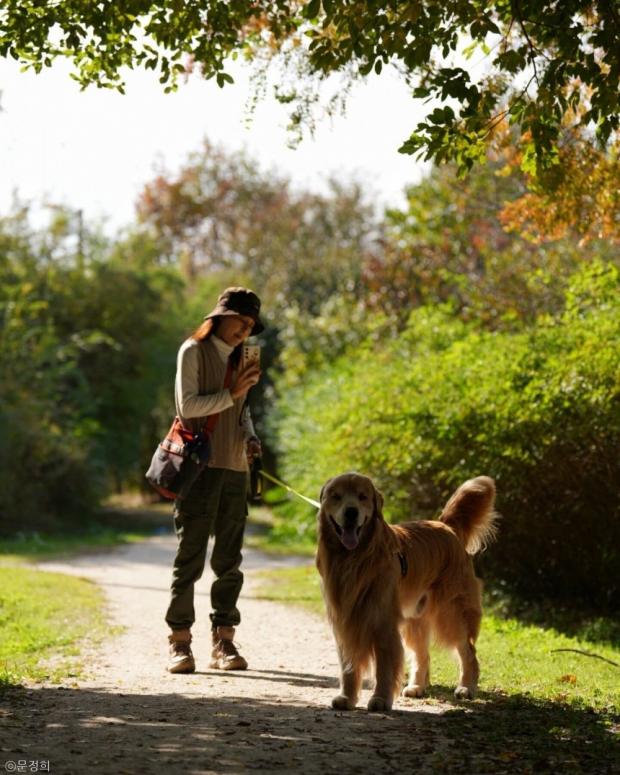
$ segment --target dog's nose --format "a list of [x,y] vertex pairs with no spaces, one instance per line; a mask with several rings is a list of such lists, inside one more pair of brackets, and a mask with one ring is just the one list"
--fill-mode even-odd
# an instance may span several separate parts
[[345,520],[353,521],[357,519],[359,513],[357,508],[353,506],[348,506],[344,512],[344,516]]

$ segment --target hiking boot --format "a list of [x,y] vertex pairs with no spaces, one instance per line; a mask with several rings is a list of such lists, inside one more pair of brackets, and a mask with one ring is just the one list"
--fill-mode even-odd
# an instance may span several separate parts
[[225,670],[243,670],[247,669],[247,662],[239,653],[233,641],[235,628],[231,626],[220,626],[212,631],[212,639],[213,643],[212,658],[210,664],[210,668]]
[[189,629],[183,630],[173,630],[168,638],[170,646],[169,651],[169,660],[167,670],[172,673],[193,673],[195,670],[195,663],[191,648],[191,634]]

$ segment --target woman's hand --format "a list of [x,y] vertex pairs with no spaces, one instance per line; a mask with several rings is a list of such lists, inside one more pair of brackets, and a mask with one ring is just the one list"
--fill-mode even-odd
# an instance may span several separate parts
[[262,456],[262,446],[260,441],[257,437],[253,436],[248,439],[246,443],[246,453],[249,465],[251,465],[255,458]]
[[230,388],[230,394],[234,400],[245,395],[249,389],[259,381],[261,374],[260,367],[254,363],[251,363],[239,370]]

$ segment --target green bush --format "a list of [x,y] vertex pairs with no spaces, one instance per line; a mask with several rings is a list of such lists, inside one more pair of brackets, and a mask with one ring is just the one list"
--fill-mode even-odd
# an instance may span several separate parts
[[126,481],[141,482],[146,465],[138,465],[142,449],[154,447],[153,417],[164,377],[169,396],[174,373],[175,348],[162,320],[181,286],[173,270],[155,268],[148,272],[113,260],[108,246],[99,244],[91,234],[84,237],[85,255],[76,256],[52,230],[37,232],[28,224],[27,211],[0,221],[0,533],[6,535],[25,530],[48,530],[73,527],[87,522],[103,493],[120,488]]
[[[272,426],[285,480],[314,497],[327,477],[352,468],[371,475],[386,495],[386,512],[394,521],[435,515],[452,490],[469,477],[488,473],[496,479],[501,522],[500,539],[481,559],[482,570],[529,593],[579,595],[602,607],[620,604],[620,503],[620,362],[617,343],[620,339],[620,282],[617,268],[597,261],[571,278],[563,312],[515,333],[486,331],[455,318],[446,307],[415,309],[404,332],[382,345],[370,338],[316,373],[305,373],[303,384],[282,389]],[[314,517],[300,507],[297,514],[310,533]]]

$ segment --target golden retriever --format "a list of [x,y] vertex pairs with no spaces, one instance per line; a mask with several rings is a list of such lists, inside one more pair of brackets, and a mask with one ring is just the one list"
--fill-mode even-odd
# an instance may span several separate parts
[[339,711],[356,707],[365,670],[374,662],[376,685],[368,706],[369,711],[389,711],[395,694],[400,691],[403,671],[404,653],[401,636],[412,652],[410,680],[403,692],[406,697],[422,697],[429,684],[429,641],[432,633],[440,644],[455,649],[460,663],[460,675],[454,695],[461,700],[474,698],[480,670],[475,649],[481,620],[481,583],[475,575],[471,556],[495,537],[495,487],[492,479],[482,476],[465,482],[451,497],[438,520],[421,520],[390,526],[382,516],[383,498],[368,477],[355,473],[345,473],[328,481],[322,489],[320,497],[318,552],[316,559],[328,616],[334,632],[341,667],[340,694],[333,699],[331,706]]

